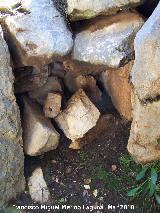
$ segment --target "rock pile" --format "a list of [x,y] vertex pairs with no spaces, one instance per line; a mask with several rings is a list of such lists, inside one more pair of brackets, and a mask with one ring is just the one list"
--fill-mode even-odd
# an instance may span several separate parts
[[[126,0],[122,1],[112,0],[87,0],[83,1],[73,0],[67,0],[65,9],[63,1],[51,0],[38,0],[2,1],[0,3],[0,22],[5,36],[0,36],[0,76],[1,80],[0,91],[1,106],[0,111],[0,142],[1,146],[0,153],[1,160],[0,165],[0,206],[9,201],[15,194],[23,189],[23,148],[25,155],[36,156],[57,148],[62,132],[70,142],[70,148],[79,149],[87,133],[95,127],[101,115],[106,113],[109,106],[108,97],[110,96],[114,106],[122,117],[130,121],[133,119],[128,148],[132,155],[141,163],[160,158],[158,141],[160,137],[160,122],[159,103],[160,87],[159,60],[160,52],[159,48],[160,4],[145,25],[143,16],[136,11],[136,7],[143,4],[144,0]],[[46,186],[41,169],[37,169],[29,181],[35,188],[40,181],[44,187]],[[21,111],[23,134],[22,136],[19,112],[15,99],[14,92],[15,92]],[[36,192],[30,187],[31,195],[35,201],[43,202],[40,194],[36,199]],[[13,62],[10,65],[10,57],[6,42],[7,42]],[[15,76],[14,91],[12,69]],[[45,199],[49,200],[49,194],[47,190]],[[35,182],[37,175],[40,179]],[[70,27],[68,17],[72,23]],[[130,74],[132,83],[130,85]],[[132,94],[132,105],[131,102],[131,92]]]

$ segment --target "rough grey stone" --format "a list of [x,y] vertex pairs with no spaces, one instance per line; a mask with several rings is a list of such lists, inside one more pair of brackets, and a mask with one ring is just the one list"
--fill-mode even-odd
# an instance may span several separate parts
[[121,0],[123,1],[115,0],[87,0],[83,1],[75,0],[67,0],[68,8],[67,10],[71,20],[76,20],[87,19],[92,18],[98,15],[108,15],[113,14],[120,10],[124,8],[127,8],[137,6],[144,2],[144,0]]
[[135,39],[135,62],[131,73],[132,77],[132,82],[134,86],[135,90],[136,93],[141,100],[150,99],[150,98],[154,99],[156,96],[160,95],[160,2],[159,4],[151,16],[146,22],[139,32],[138,33]]
[[151,16],[144,25],[137,35],[135,41],[135,52],[136,50],[135,58],[135,62],[132,71],[132,81],[134,89],[133,92],[132,106],[133,110],[133,120],[130,135],[128,146],[128,150],[134,157],[137,161],[141,163],[145,163],[156,160],[160,159],[160,146],[159,142],[160,138],[160,102],[159,98],[160,92],[160,71],[159,73],[160,61],[159,62],[160,54],[160,2],[156,9]]
[[21,192],[24,188],[24,183],[23,170],[24,160],[22,144],[22,135],[20,118],[19,111],[13,91],[13,85],[14,79],[12,74],[12,70],[10,66],[10,57],[6,43],[0,35],[0,207],[16,196],[16,192]]
[[24,0],[20,3],[22,4],[22,9],[27,13],[19,13],[13,16],[7,16],[5,19],[5,25],[8,32],[9,42],[12,47],[12,53],[17,60],[22,64],[28,66],[34,66],[39,67],[43,65],[51,63],[54,57],[63,56],[67,54],[71,51],[73,43],[72,38],[72,34],[67,28],[64,18],[56,8],[56,7],[51,0],[35,0],[27,1],[29,0]]
[[140,101],[137,95],[133,94],[132,100],[133,104],[133,120],[131,128],[129,141],[128,146],[128,150],[137,162],[141,163],[145,163],[160,159],[160,144],[158,144],[158,140],[160,139],[160,101],[153,102],[145,104]]
[[72,59],[96,65],[104,65],[111,68],[118,68],[124,65],[130,60],[134,58],[134,50],[133,45],[135,36],[138,30],[140,29],[144,22],[142,17],[138,14],[134,12],[127,12],[125,13],[121,13],[117,15],[108,17],[99,17],[93,20],[76,35],[75,39],[75,43],[72,55]]

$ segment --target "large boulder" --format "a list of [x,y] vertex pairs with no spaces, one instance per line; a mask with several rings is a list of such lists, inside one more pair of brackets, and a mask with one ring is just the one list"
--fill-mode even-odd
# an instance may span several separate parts
[[12,54],[18,65],[22,64],[26,66],[32,66],[39,67],[43,65],[48,64],[52,61],[54,57],[63,56],[69,53],[72,48],[73,43],[72,39],[72,35],[66,26],[65,19],[56,8],[56,4],[50,0],[35,0],[27,1],[29,0],[24,0],[20,2],[22,6],[21,11],[26,11],[23,13],[18,13],[13,16],[7,16],[5,19],[5,26],[8,33],[8,39],[10,46],[11,51],[12,49]]
[[69,16],[72,21],[86,19],[92,18],[99,15],[109,15],[113,14],[122,9],[127,8],[134,7],[144,2],[144,0],[125,0],[121,1],[117,0],[87,0],[83,1],[75,0],[67,0],[68,7],[67,10]]
[[23,132],[24,150],[25,154],[32,156],[35,156],[43,154],[48,151],[56,149],[59,143],[59,138],[60,138],[59,134],[52,125],[50,120],[44,117],[43,111],[39,106],[39,105],[33,102],[29,99],[27,97],[23,97],[24,108],[23,111],[23,123],[22,121],[23,127]]
[[135,40],[135,60],[136,58],[132,71],[132,82],[136,93],[141,100],[150,99],[150,98],[154,99],[156,96],[160,95],[160,41],[160,2],[159,4],[151,16],[146,22],[142,28],[137,34]]
[[136,34],[142,26],[144,22],[141,16],[135,12],[128,12],[124,13],[120,13],[114,16],[106,17],[98,17],[94,20],[90,21],[80,32],[76,34],[75,39],[75,43],[72,54],[72,59],[78,61],[85,62],[96,65],[103,65],[107,67],[114,68],[118,68],[124,65],[129,61],[134,58],[134,49],[133,45]]
[[23,149],[22,136],[20,116],[19,110],[16,101],[13,91],[13,84],[14,80],[11,67],[10,66],[10,57],[6,43],[0,35],[0,95],[0,208],[11,199],[15,197],[17,192],[21,192],[24,188],[24,179],[23,172],[24,160]]
[[131,70],[133,65],[133,61],[132,61],[126,65],[123,67],[122,67],[117,70],[106,70],[106,71],[102,73],[101,78],[103,85],[106,90],[106,91],[111,97],[113,103],[115,107],[119,112],[122,116],[128,120],[132,120],[132,115],[131,96],[131,86],[129,82],[129,78]]
[[160,159],[160,146],[159,142],[160,136],[160,101],[157,101],[149,102],[146,104],[139,100],[138,96],[133,94],[133,120],[131,128],[129,141],[128,145],[128,149],[131,154],[137,162],[141,163],[145,163],[156,160]]
[[160,74],[159,70],[160,64],[159,57],[160,59],[160,34],[159,36],[160,28],[160,2],[156,9],[140,31],[137,35],[135,42],[135,46],[136,56],[134,65],[131,73],[132,75],[132,81],[134,89],[133,92],[133,119],[129,141],[128,148],[129,152],[133,155],[136,160],[141,163],[144,163],[160,159],[160,149],[159,145],[160,133],[160,102],[159,98],[160,92]]

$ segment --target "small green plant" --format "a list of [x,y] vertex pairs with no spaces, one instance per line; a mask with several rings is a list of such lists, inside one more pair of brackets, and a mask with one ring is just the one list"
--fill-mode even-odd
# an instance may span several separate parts
[[133,199],[143,198],[144,199],[148,199],[153,202],[156,201],[159,206],[160,204],[160,184],[158,180],[158,175],[160,171],[160,161],[157,161],[157,162],[143,166],[142,166],[140,171],[137,175],[135,180],[136,180],[137,185],[128,192],[128,196],[132,198]]

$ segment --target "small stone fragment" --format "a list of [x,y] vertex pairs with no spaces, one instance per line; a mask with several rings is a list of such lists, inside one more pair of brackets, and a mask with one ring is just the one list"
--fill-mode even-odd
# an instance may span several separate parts
[[96,188],[93,192],[94,197],[97,197],[98,193],[98,190]]
[[59,113],[61,108],[61,102],[62,98],[60,94],[56,93],[48,93],[46,100],[44,104],[43,110],[45,115],[45,117],[52,118],[56,117]]
[[87,185],[91,183],[91,179],[90,178],[88,179],[84,179],[84,184]]
[[90,185],[84,185],[84,187],[86,190],[90,190]]
[[111,168],[112,172],[115,172],[117,170],[117,166],[116,165],[112,165]]
[[28,184],[29,189],[29,193],[33,201],[43,204],[43,203],[47,203],[49,201],[50,197],[50,193],[49,191],[46,183],[43,176],[43,172],[41,168],[39,168],[41,167],[37,168],[33,171],[32,175],[29,179]]

